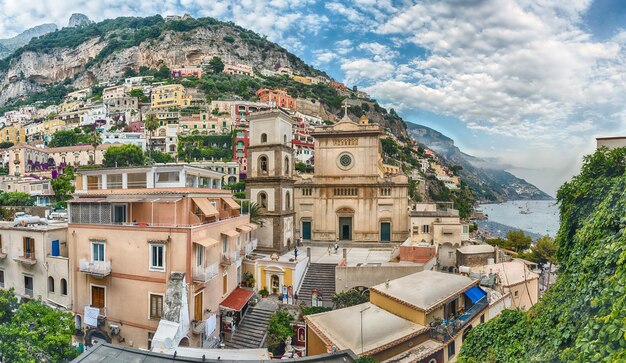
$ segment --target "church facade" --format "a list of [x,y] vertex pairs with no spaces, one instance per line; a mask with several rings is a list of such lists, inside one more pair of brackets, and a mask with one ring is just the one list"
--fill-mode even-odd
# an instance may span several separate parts
[[357,124],[345,115],[337,124],[317,127],[312,135],[315,140],[315,167],[313,175],[302,175],[295,183],[296,234],[306,240],[320,241],[387,242],[402,243],[409,237],[408,198],[408,177],[400,172],[397,168],[383,164],[380,140],[384,131],[377,125],[369,123],[366,117],[362,117]]
[[289,249],[295,240],[294,235],[295,212],[294,207],[294,164],[293,149],[291,145],[292,137],[292,123],[290,118],[279,110],[268,111],[256,113],[249,118],[248,176],[246,180],[246,195],[249,200],[258,204],[262,210],[263,224],[257,232],[258,240],[258,245],[257,249],[261,251],[282,253]]

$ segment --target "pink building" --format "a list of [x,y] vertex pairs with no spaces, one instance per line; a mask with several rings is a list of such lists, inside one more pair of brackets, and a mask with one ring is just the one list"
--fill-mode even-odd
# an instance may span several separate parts
[[199,79],[202,78],[202,72],[203,74],[202,68],[198,67],[196,67],[191,68],[176,68],[171,71],[171,74],[172,78],[194,77]]

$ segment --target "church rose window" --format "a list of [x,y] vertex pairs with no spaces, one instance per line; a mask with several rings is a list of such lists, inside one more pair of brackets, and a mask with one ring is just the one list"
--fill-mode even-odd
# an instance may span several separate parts
[[342,154],[339,158],[339,165],[340,163],[341,167],[346,168],[350,167],[352,164],[352,159],[351,155],[347,154]]

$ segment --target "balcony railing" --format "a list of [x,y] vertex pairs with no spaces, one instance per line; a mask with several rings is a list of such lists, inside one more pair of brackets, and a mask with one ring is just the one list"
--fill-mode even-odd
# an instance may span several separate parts
[[88,273],[93,276],[98,278],[102,278],[108,276],[111,272],[111,261],[92,261],[81,259],[79,262],[79,268],[80,272]]
[[35,252],[26,252],[22,255],[14,258],[15,261],[27,266],[31,266],[37,263],[36,257],[35,256]]
[[461,330],[474,318],[488,306],[488,298],[485,296],[469,308],[463,313],[453,319],[445,320],[438,324],[433,326],[430,331],[431,338],[444,342],[445,342],[451,339]]
[[242,255],[245,256],[249,255],[250,254],[256,249],[258,245],[258,240],[256,239],[252,239],[254,240],[251,240],[242,246],[241,251]]
[[205,330],[205,320],[201,320],[203,321],[193,321],[192,324],[192,332],[195,334],[200,334],[204,332]]
[[193,281],[203,283],[209,282],[213,278],[218,275],[219,269],[219,264],[215,263],[205,267],[203,266],[196,266],[194,272]]

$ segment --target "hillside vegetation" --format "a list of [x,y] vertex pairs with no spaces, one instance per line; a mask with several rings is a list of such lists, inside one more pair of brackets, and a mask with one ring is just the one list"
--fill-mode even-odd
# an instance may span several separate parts
[[558,243],[559,276],[555,284],[530,312],[506,311],[497,318],[472,330],[463,344],[459,362],[619,362],[626,361],[626,188],[626,148],[612,150],[601,149],[586,157],[580,174],[562,186],[556,196],[560,204],[561,226],[556,239]]

